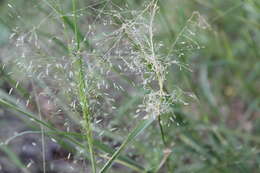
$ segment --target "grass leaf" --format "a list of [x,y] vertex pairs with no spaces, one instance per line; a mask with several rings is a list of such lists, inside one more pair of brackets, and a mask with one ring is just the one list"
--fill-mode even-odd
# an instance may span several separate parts
[[101,169],[100,173],[103,173],[107,171],[112,165],[114,161],[127,146],[132,140],[133,140],[149,126],[154,120],[153,118],[150,118],[146,120],[142,120],[127,137],[118,149],[106,163],[102,169]]

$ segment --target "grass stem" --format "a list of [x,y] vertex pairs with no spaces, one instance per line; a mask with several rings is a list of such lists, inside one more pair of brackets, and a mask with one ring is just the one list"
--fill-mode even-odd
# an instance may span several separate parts
[[72,0],[73,10],[73,15],[74,31],[74,35],[76,43],[76,47],[74,51],[77,62],[77,66],[79,70],[78,73],[78,90],[81,108],[83,113],[84,125],[84,130],[86,134],[86,139],[88,143],[88,149],[90,154],[92,171],[94,173],[96,173],[96,164],[94,151],[93,140],[93,132],[91,122],[91,116],[89,106],[89,102],[86,94],[87,88],[85,80],[85,73],[83,61],[83,57],[79,54],[80,48],[80,40],[78,32],[77,17],[76,11],[77,7],[77,0]]

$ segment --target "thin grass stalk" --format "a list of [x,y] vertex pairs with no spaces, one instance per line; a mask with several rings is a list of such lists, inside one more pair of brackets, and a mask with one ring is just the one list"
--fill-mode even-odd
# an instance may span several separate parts
[[[43,173],[46,173],[46,158],[45,143],[45,129],[43,125],[41,123],[40,125],[41,135],[41,139],[42,155],[42,161],[43,159],[42,165],[43,169]],[[32,79],[31,82],[33,88],[33,92],[35,97],[37,110],[38,112],[40,122],[41,120],[42,122],[42,115],[40,106],[39,99],[37,95],[37,94],[34,82],[33,81]]]
[[77,7],[77,0],[72,0],[73,10],[73,15],[74,31],[74,35],[76,43],[75,55],[76,59],[76,63],[79,70],[78,73],[78,91],[80,102],[81,108],[82,108],[84,123],[83,127],[86,134],[86,138],[88,145],[88,149],[90,154],[92,171],[94,173],[96,173],[96,164],[94,151],[93,140],[93,132],[91,122],[91,116],[89,106],[89,101],[85,93],[87,88],[86,87],[85,76],[85,72],[83,62],[83,57],[79,54],[80,48],[80,40],[78,32],[77,17],[76,11]]
[[[152,10],[151,19],[149,25],[149,35],[150,47],[152,55],[152,63],[154,67],[157,78],[158,83],[159,87],[160,99],[163,99],[164,95],[164,73],[160,65],[156,59],[155,54],[154,48],[153,33],[153,24],[155,15],[158,8],[157,3],[159,1],[155,0],[153,5],[152,8],[153,8]],[[159,114],[157,119],[159,126],[161,136],[164,147],[167,148],[166,136],[163,129],[163,125],[161,119],[161,114]],[[169,154],[167,158],[166,156],[166,164],[168,168],[168,170],[170,169],[168,157],[169,157]],[[158,105],[158,109],[159,111],[161,106],[159,103]]]

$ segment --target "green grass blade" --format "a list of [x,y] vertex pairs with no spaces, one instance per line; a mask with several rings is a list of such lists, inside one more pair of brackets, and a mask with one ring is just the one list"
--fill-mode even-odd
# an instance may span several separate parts
[[151,118],[150,119],[144,120],[141,121],[127,137],[116,152],[114,152],[114,153],[110,159],[109,159],[101,170],[100,173],[103,173],[107,171],[112,165],[114,161],[126,147],[130,142],[134,139],[143,131],[155,120]]
[[70,17],[66,15],[64,15],[63,11],[62,11],[54,5],[47,1],[44,2],[51,8],[59,15],[60,15],[63,22],[67,25],[70,30],[76,33],[77,33],[77,34],[76,38],[77,37],[80,43],[83,42],[86,48],[91,49],[89,50],[93,49],[93,48],[90,43],[90,41],[86,38],[85,37],[83,33],[81,32],[79,27],[75,28],[77,29],[75,31],[74,23],[72,19],[70,19]]
[[[78,27],[77,27],[76,31],[78,39],[81,41],[79,42],[83,42],[86,48],[92,49],[90,42],[86,39]],[[74,25],[73,23],[69,18],[68,16],[62,16],[62,18],[65,24],[68,24],[66,25],[70,28],[68,29],[71,29],[73,32],[75,28],[74,29]]]
[[5,145],[0,145],[0,150],[4,152],[12,162],[13,163],[24,173],[29,173],[29,172],[26,168],[26,167],[21,161],[16,154]]
[[[73,138],[74,137],[82,139],[85,137],[82,134],[65,132],[60,131],[54,127],[45,122],[40,120],[33,115],[33,114],[26,111],[19,107],[0,98],[0,105],[4,106],[8,108],[24,115],[29,119],[33,120],[35,122],[43,125],[53,131],[46,131],[46,134],[52,135],[55,134],[60,135],[64,137],[74,144],[80,147],[81,148],[85,148],[85,146],[80,142]],[[127,157],[123,156],[119,156],[117,162],[130,168],[140,172],[144,171],[144,168],[137,163],[131,159]],[[111,154],[114,153],[114,150],[99,141],[94,139],[93,143],[95,147],[95,148],[99,149],[104,152],[107,153]],[[19,135],[18,136],[24,135],[23,134],[23,133]],[[33,132],[36,133],[38,132]],[[11,140],[13,139],[12,137]]]
[[6,106],[7,107],[20,113],[21,113],[31,120],[36,122],[49,128],[50,129],[54,130],[55,128],[50,125],[47,123],[38,119],[32,114],[21,109],[12,104],[11,104],[4,100],[0,98],[0,105]]

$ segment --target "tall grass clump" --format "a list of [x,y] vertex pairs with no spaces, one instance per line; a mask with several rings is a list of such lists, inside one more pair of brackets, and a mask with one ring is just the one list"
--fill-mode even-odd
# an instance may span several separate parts
[[[40,124],[42,133],[69,151],[68,161],[73,154],[74,163],[83,162],[79,167],[84,167],[85,160],[91,160],[86,163],[86,168],[82,168],[84,172],[107,172],[114,163],[125,166],[137,172],[160,171],[172,172],[174,168],[171,154],[174,147],[174,143],[165,130],[169,123],[176,123],[175,108],[176,104],[187,105],[186,98],[194,96],[178,88],[178,82],[167,81],[171,76],[171,69],[190,71],[190,67],[184,62],[178,60],[186,54],[202,48],[197,38],[199,32],[209,27],[205,20],[198,12],[194,12],[177,36],[173,40],[169,48],[155,36],[159,31],[156,20],[159,9],[157,0],[145,2],[142,8],[132,9],[125,5],[120,6],[112,1],[103,1],[90,3],[76,0],[66,1],[57,1],[45,0],[33,7],[40,11],[40,16],[32,17],[32,21],[41,19],[36,26],[30,23],[22,27],[13,28],[10,38],[10,45],[15,47],[13,52],[9,55],[10,59],[4,59],[10,70],[9,77],[14,79],[15,85],[11,87],[8,94],[1,98],[0,103],[27,117],[23,120]],[[138,140],[138,135],[142,135],[148,145],[162,144],[159,148],[159,156],[151,163],[145,159],[151,153],[139,152],[144,149]],[[45,150],[42,149],[43,163],[43,172],[51,171],[50,163],[45,163]],[[150,133],[142,133],[151,126],[155,126],[154,121],[158,121],[158,128]],[[42,137],[42,148],[46,147],[46,137]],[[122,153],[126,149],[136,157]],[[159,134],[160,140],[156,142],[158,135],[153,138],[153,133]],[[114,170],[120,172],[122,168],[114,166]],[[14,15],[20,13],[12,7]],[[38,110],[38,117],[32,114]],[[37,130],[37,126],[31,125],[33,129]],[[182,139],[187,141],[186,137],[182,135]],[[29,90],[32,86],[34,94]],[[19,14],[18,21],[22,20]]]

